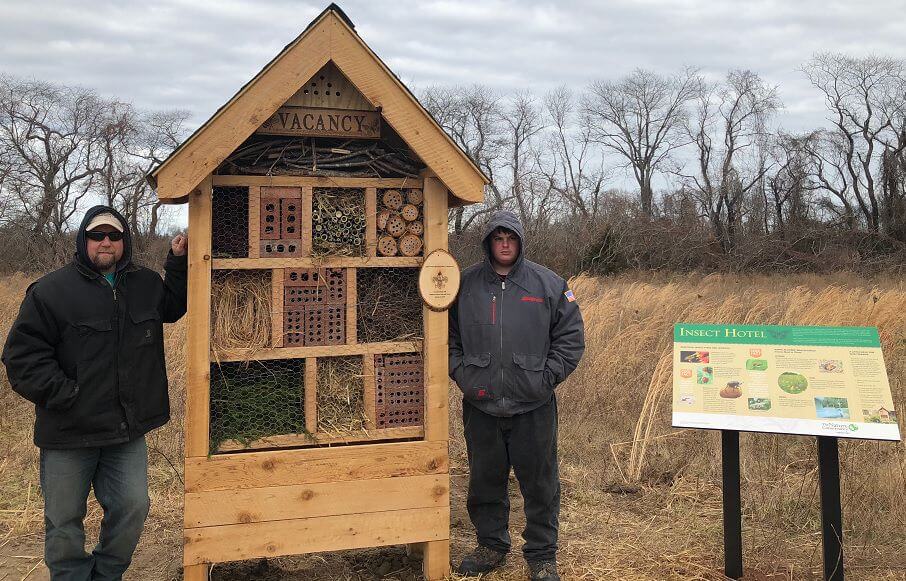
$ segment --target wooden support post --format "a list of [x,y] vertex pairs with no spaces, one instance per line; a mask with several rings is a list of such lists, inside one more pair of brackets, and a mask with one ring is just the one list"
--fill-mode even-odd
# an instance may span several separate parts
[[248,210],[248,223],[249,241],[248,258],[253,259],[260,258],[260,191],[261,187],[258,185],[249,185]]
[[271,343],[274,348],[283,347],[284,343],[284,269],[272,269],[272,294],[271,313],[272,331]]
[[423,543],[423,575],[427,581],[436,581],[446,578],[450,573],[450,540],[439,540]]
[[[435,312],[423,306],[424,326],[425,402],[425,440],[430,441],[447,441],[449,437],[448,318],[448,312]],[[430,173],[424,180],[423,194],[424,232],[424,256],[437,249],[448,249],[448,189]],[[423,553],[423,571],[425,579],[431,581],[445,578],[450,573],[450,544],[448,539],[426,542],[419,547]]]
[[197,565],[190,565],[184,566],[183,573],[183,581],[209,581],[209,564],[199,564]]
[[375,408],[376,402],[376,390],[375,355],[369,353],[363,355],[363,375],[364,397],[364,409],[366,418],[365,429],[372,430],[376,428],[376,412]]
[[[447,440],[449,436],[448,390],[449,386],[448,367],[448,313],[432,311],[426,307],[422,307],[425,323],[424,342],[426,401],[425,428],[426,440],[433,441]],[[426,256],[436,249],[447,249],[448,240],[447,201],[447,188],[436,177],[426,177],[424,181],[424,252]]]
[[369,187],[365,189],[365,206],[366,228],[366,256],[373,257],[377,255],[376,250],[377,228],[376,224],[377,214],[377,189],[374,187]]
[[312,186],[303,186],[301,189],[301,209],[302,211],[300,229],[301,227],[301,256],[309,258],[312,254],[312,238],[313,234],[312,217]]
[[317,407],[317,358],[311,357],[305,359],[304,384],[304,402],[305,424],[306,431],[312,434],[316,433],[318,424]]
[[346,307],[345,311],[346,325],[346,345],[355,345],[357,341],[357,272],[355,268],[346,268]]
[[207,456],[209,449],[210,394],[210,331],[212,252],[212,181],[209,175],[189,197],[189,232],[192,240],[188,253],[188,292],[186,374],[185,449],[186,457]]

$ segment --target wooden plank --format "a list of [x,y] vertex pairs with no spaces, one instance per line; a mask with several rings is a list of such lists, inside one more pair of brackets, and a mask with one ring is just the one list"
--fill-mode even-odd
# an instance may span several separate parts
[[450,542],[448,538],[444,540],[430,541],[423,544],[423,574],[426,581],[438,581],[447,577],[450,573]]
[[317,358],[308,355],[305,362],[304,383],[304,400],[305,428],[308,433],[314,435],[317,431],[318,418],[317,413]]
[[300,87],[329,61],[331,26],[314,26],[309,28],[247,84],[239,92],[153,172],[158,198],[177,198],[189,192],[206,176],[212,173],[221,162],[225,159],[275,111],[292,96]]
[[287,258],[271,258],[249,259],[245,258],[229,259],[213,259],[213,269],[262,269],[285,268],[327,268],[331,267],[346,268],[380,268],[403,267],[420,267],[423,261],[423,257],[358,257],[329,256],[314,258],[299,257]]
[[[351,109],[365,110],[374,108],[336,68],[332,63],[328,63],[300,90],[285,104],[289,105],[317,107],[327,107],[335,109]],[[316,83],[315,89],[322,89],[318,96],[307,86],[312,82]],[[331,84],[330,91],[323,91],[327,83]]]
[[306,257],[310,257],[312,253],[312,236],[313,232],[312,227],[312,186],[302,186],[302,199],[301,233],[301,254]]
[[[363,376],[364,398],[364,410],[366,419],[365,424],[366,429],[373,430],[376,424],[376,380],[374,354],[365,354],[363,357]],[[424,435],[424,430],[422,426],[418,426],[420,432]]]
[[[272,288],[271,307],[272,339],[271,343],[274,348],[281,348],[284,343],[284,269],[272,269]],[[218,352],[218,359],[222,361],[231,359],[225,359]]]
[[486,179],[480,170],[427,113],[412,94],[334,10],[327,10],[194,134],[152,173],[160,199],[174,199],[184,196],[209,174],[279,107],[293,96],[305,82],[330,60],[373,106],[382,108],[383,117],[426,164],[433,169],[458,198],[473,202],[482,202]]
[[189,457],[202,457],[208,455],[209,439],[210,405],[210,334],[212,243],[212,183],[209,175],[189,197],[189,234],[191,241],[188,252],[188,287],[186,369],[185,454]]
[[[362,343],[351,345],[284,347],[273,349],[236,349],[222,350],[217,353],[217,361],[247,361],[251,359],[260,360],[269,360],[353,355],[418,352],[422,350],[422,341],[405,341],[398,342]],[[212,361],[214,356],[212,351]]]
[[445,540],[449,538],[450,512],[448,507],[426,508],[307,518],[187,529],[184,533],[184,564],[189,565],[318,552],[404,544],[411,542]]
[[297,176],[285,175],[265,176],[243,175],[214,175],[213,179],[216,186],[253,186],[320,187],[375,188],[419,188],[423,187],[421,178],[378,178],[331,176]]
[[[449,438],[448,313],[444,311],[438,313],[423,306],[424,327],[425,386],[426,412],[425,423],[426,439],[432,441],[445,441]],[[424,192],[425,256],[437,249],[446,249],[448,244],[447,188],[435,177],[426,177]]]
[[184,524],[186,528],[192,528],[256,522],[341,515],[393,510],[449,506],[449,474],[322,483],[237,490],[198,492],[185,495]]
[[232,440],[226,441],[218,447],[218,452],[227,452],[261,450],[280,448],[298,448],[329,445],[339,445],[409,439],[423,439],[425,429],[421,426],[407,426],[403,427],[380,429],[369,429],[345,435],[331,435],[319,433],[276,435],[252,441],[247,444]]
[[197,565],[188,565],[183,568],[183,581],[209,581],[209,572],[210,566],[207,564],[201,564]]
[[365,189],[365,206],[366,228],[366,256],[373,257],[377,255],[376,247],[377,245],[377,227],[376,223],[377,217],[377,187],[369,187]]
[[249,239],[248,259],[256,259],[260,257],[260,186],[251,185],[249,189],[248,223]]
[[347,345],[355,345],[357,342],[357,277],[356,268],[346,268],[346,308],[345,312],[346,324],[346,341]]
[[447,442],[428,442],[420,441],[357,445],[353,446],[239,453],[187,458],[185,469],[186,492],[198,492],[206,490],[232,490],[303,484],[447,473],[449,469],[447,454]]
[[331,46],[331,58],[340,70],[372,104],[382,108],[383,117],[420,158],[431,168],[457,197],[469,202],[481,202],[484,198],[484,186],[487,180],[479,169],[423,109],[414,96],[370,49],[357,34],[338,19],[331,22],[335,32],[330,36]]

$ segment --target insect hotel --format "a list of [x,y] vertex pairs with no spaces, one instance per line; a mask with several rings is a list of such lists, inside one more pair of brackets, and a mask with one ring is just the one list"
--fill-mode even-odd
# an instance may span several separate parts
[[486,179],[359,36],[341,10],[333,4],[149,176],[162,202],[189,204],[189,275],[186,419],[184,559],[185,579],[204,580],[212,563],[294,554],[405,544],[422,551],[427,579],[441,579],[449,569],[449,530],[447,313],[425,307],[425,288],[438,295],[458,284],[458,269],[446,253],[448,207],[481,201]]

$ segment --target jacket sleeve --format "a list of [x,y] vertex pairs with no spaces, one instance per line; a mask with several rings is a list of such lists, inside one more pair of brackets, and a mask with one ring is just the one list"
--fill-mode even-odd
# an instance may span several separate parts
[[18,315],[11,328],[4,347],[2,357],[10,383],[14,391],[39,406],[53,410],[65,410],[72,406],[78,394],[79,389],[76,381],[66,376],[56,357],[56,348],[61,340],[61,331],[57,322],[40,299],[33,284],[27,291]]
[[165,264],[164,291],[159,309],[162,319],[165,323],[172,323],[177,321],[185,314],[187,307],[187,255],[176,256],[170,251],[167,256]]
[[459,384],[457,377],[463,364],[463,351],[458,316],[458,296],[457,299],[448,311],[449,315],[449,376]]
[[545,378],[552,389],[566,379],[576,368],[585,350],[584,324],[577,302],[567,300],[565,293],[569,290],[564,280],[550,330],[550,348],[545,365]]

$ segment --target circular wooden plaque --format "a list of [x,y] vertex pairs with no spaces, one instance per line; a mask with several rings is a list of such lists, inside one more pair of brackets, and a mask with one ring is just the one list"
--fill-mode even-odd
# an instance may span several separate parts
[[455,300],[460,286],[460,271],[458,263],[446,250],[438,249],[430,253],[425,259],[419,274],[419,291],[423,301],[429,309],[437,311],[448,310]]

